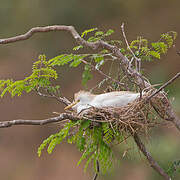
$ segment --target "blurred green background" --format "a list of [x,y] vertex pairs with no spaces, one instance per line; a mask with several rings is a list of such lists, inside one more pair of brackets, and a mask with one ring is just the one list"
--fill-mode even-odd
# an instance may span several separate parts
[[[179,0],[120,0],[93,0],[89,1],[77,0],[55,0],[51,1],[43,0],[0,0],[0,38],[5,38],[24,33],[31,28],[37,26],[56,25],[73,25],[80,32],[88,28],[97,27],[103,30],[114,29],[116,32],[113,38],[122,39],[120,26],[124,21],[128,39],[132,40],[139,36],[143,36],[152,41],[156,41],[159,37],[161,33],[173,30],[180,34],[180,12],[179,10],[180,4]],[[0,130],[0,177],[4,180],[37,180],[41,179],[46,180],[52,179],[81,180],[92,179],[92,171],[90,170],[85,174],[83,171],[83,164],[78,168],[76,164],[81,155],[73,145],[64,144],[57,146],[53,154],[49,155],[44,151],[41,158],[37,158],[37,149],[41,142],[52,133],[57,132],[60,127],[59,123],[40,127],[30,126],[19,126]],[[0,50],[0,79],[12,78],[18,80],[31,73],[32,63],[37,59],[39,54],[45,53],[49,59],[64,52],[68,53],[75,44],[70,34],[63,32],[52,32],[44,34],[37,34],[28,40],[11,44],[1,45]],[[0,100],[0,120],[27,119],[42,119],[54,116],[53,112],[63,112],[63,105],[58,103],[52,99],[42,98],[31,92],[29,95],[25,94],[21,97],[12,98],[8,96]],[[131,140],[124,146],[119,145],[115,150],[120,159],[120,164],[116,166],[113,174],[109,174],[98,179],[129,180],[133,179],[144,180],[161,180],[162,178],[153,171],[142,155],[141,156],[134,145],[126,157],[122,159],[123,150],[128,148],[131,144]],[[180,149],[179,132],[172,126],[153,129],[147,142],[148,149],[151,151],[154,157],[162,166],[166,168],[169,162],[180,159]],[[180,39],[178,35],[176,42],[176,47],[169,50],[168,55],[157,61],[144,63],[143,68],[148,78],[154,83],[164,83],[180,70],[180,56],[177,55],[176,50],[180,50]],[[59,68],[60,77],[58,82],[61,86],[62,94],[68,97],[72,100],[73,94],[82,88],[80,80],[81,78],[81,72],[75,69]],[[180,80],[176,80],[174,83],[166,88],[173,105],[180,118]],[[177,174],[175,179],[180,179]],[[96,81],[90,84],[95,85]]]

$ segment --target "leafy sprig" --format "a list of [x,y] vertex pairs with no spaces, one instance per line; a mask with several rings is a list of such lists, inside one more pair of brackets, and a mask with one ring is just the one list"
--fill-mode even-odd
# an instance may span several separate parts
[[38,60],[35,62],[34,63],[32,69],[32,74],[24,79],[15,81],[11,79],[5,80],[0,80],[0,85],[1,97],[3,97],[7,92],[11,94],[12,98],[13,97],[16,95],[21,96],[24,91],[27,93],[28,93],[35,89],[40,88],[50,87],[52,78],[53,79],[57,79],[58,75],[56,71],[50,64],[46,59],[46,56],[44,55],[40,55]]
[[92,163],[93,161],[93,165],[95,172],[97,168],[96,160],[97,161],[98,160],[100,164],[101,170],[102,173],[106,173],[108,171],[112,169],[114,156],[111,145],[114,141],[119,141],[120,138],[117,129],[116,131],[109,128],[109,123],[102,123],[97,126],[92,126],[91,121],[89,120],[79,120],[81,121],[73,122],[71,121],[66,123],[62,129],[57,133],[53,135],[52,135],[45,140],[43,142],[39,147],[38,150],[38,156],[41,156],[42,151],[47,145],[47,151],[50,155],[51,154],[57,144],[59,144],[64,140],[69,143],[72,144],[76,144],[77,147],[79,151],[83,153],[80,159],[77,164],[79,165],[82,161],[86,159],[86,164],[85,162],[84,170],[86,171],[91,161]]
[[[171,48],[177,36],[177,33],[173,31],[171,31],[166,33],[161,34],[160,38],[161,39],[156,42],[148,43],[150,42],[146,39],[141,37],[137,37],[137,39],[132,41],[130,44],[130,48],[135,51],[134,52],[134,53],[137,57],[142,59],[143,60],[152,60],[153,58],[160,59],[160,58],[162,54],[166,54],[169,48]],[[129,54],[127,54],[131,56],[133,55]]]

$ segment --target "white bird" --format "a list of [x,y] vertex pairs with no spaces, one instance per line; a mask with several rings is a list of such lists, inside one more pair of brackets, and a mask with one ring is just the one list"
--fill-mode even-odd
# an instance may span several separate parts
[[70,108],[72,108],[78,112],[76,113],[81,113],[82,111],[91,107],[101,108],[106,107],[119,107],[124,106],[133,101],[137,98],[140,97],[140,93],[138,93],[127,91],[117,91],[111,92],[95,95],[85,91],[80,91],[77,93],[75,93],[73,103],[72,103],[64,108],[66,110]]

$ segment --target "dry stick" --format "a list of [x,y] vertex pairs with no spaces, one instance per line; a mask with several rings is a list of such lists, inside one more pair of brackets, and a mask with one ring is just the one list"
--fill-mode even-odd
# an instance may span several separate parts
[[70,114],[66,113],[63,113],[59,115],[60,116],[55,117],[42,120],[22,120],[22,119],[7,121],[1,121],[0,124],[0,128],[5,128],[10,127],[16,125],[44,125],[46,124],[58,122],[69,119],[75,121],[79,120],[79,118]]
[[[135,60],[136,64],[136,68],[138,72],[140,72],[141,66],[141,60],[135,56],[134,52],[132,50],[129,45],[125,32],[124,27],[124,23],[122,23],[121,27],[123,36],[125,40],[127,47],[135,59],[136,61]],[[129,66],[131,66],[131,64],[133,60],[133,59],[129,62]],[[137,68],[137,61],[139,63]]]
[[176,75],[164,84],[158,89],[148,97],[146,101],[148,101],[154,96],[162,90],[167,86],[173,82],[175,80],[180,77],[180,73],[179,71]]
[[142,142],[138,135],[135,133],[134,132],[133,138],[134,136],[134,140],[140,150],[146,157],[151,167],[156,171],[162,176],[163,176],[165,180],[171,180],[171,179],[168,175],[158,164],[152,157],[148,151],[146,150],[145,146]]
[[44,97],[53,98],[62,103],[66,105],[67,106],[68,105],[72,103],[65,97],[59,97],[53,94],[49,94],[49,95],[42,93],[38,90],[37,91],[36,90],[37,94]]

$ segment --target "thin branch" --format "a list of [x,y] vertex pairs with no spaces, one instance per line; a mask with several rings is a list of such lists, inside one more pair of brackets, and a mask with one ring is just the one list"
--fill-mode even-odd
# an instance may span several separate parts
[[22,120],[22,119],[7,121],[1,121],[0,124],[0,128],[5,128],[10,127],[16,125],[42,125],[58,122],[68,119],[75,121],[79,120],[79,118],[70,114],[66,113],[63,113],[59,115],[60,116],[55,117],[42,120]]
[[165,83],[158,89],[147,98],[147,102],[148,101],[154,96],[162,90],[167,86],[173,82],[175,80],[180,77],[180,72],[178,72],[175,76]]
[[94,177],[93,180],[97,180],[98,175],[100,171],[99,162],[100,161],[96,160],[96,164],[97,168],[96,171],[98,172],[96,172]]
[[48,94],[45,94],[39,91],[39,90],[35,91],[37,92],[37,94],[44,97],[53,98],[62,103],[66,105],[66,106],[70,104],[72,103],[65,97],[59,97],[55,95],[48,92]]
[[[122,23],[121,27],[123,36],[126,43],[127,47],[135,59],[136,61],[135,60],[136,65],[136,69],[139,73],[140,72],[141,66],[141,59],[137,58],[132,50],[129,45],[125,32],[124,27],[124,23]],[[131,66],[133,59],[129,62],[129,66]]]
[[171,180],[171,179],[168,175],[158,164],[152,157],[148,151],[147,151],[145,146],[142,142],[138,135],[135,133],[134,132],[133,138],[134,136],[134,140],[140,150],[144,155],[147,159],[151,167],[162,176],[163,176],[165,180]]
[[89,65],[93,70],[98,72],[102,75],[108,79],[110,79],[118,84],[122,86],[125,86],[124,83],[120,83],[118,80],[114,79],[110,76],[106,74],[102,71],[98,69],[94,66],[86,61],[82,59],[81,61],[85,64]]

